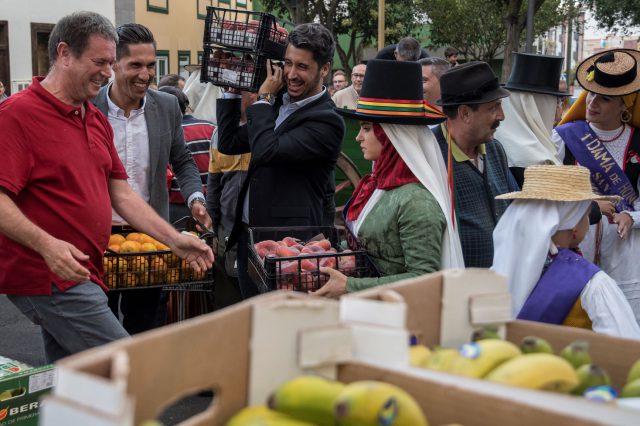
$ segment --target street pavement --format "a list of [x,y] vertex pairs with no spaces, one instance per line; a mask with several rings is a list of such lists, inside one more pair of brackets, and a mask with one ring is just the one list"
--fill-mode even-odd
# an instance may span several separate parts
[[[44,365],[45,361],[39,326],[32,324],[4,295],[0,295],[0,345],[0,355],[34,366]],[[165,410],[159,419],[164,425],[174,425],[204,410],[211,403],[212,397],[195,395],[184,398]]]

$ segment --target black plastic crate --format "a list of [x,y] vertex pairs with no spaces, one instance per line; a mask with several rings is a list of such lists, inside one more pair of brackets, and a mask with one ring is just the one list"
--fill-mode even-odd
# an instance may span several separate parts
[[[107,250],[103,259],[105,270],[103,281],[110,290],[125,290],[158,287],[166,287],[172,289],[190,289],[199,290],[205,287],[211,287],[213,283],[213,268],[207,271],[198,273],[191,268],[188,263],[180,258],[169,250],[123,253]],[[175,228],[182,231],[196,231],[194,218],[186,217],[174,223]],[[200,235],[211,247],[213,241],[213,233],[206,232]],[[125,237],[137,231],[119,233]]]
[[241,49],[254,52],[273,59],[283,60],[287,42],[288,32],[284,26],[290,24],[268,13],[208,6],[203,40],[204,46],[221,46],[236,49]]
[[[319,266],[333,267],[348,276],[361,277],[378,277],[379,273],[365,250],[341,250],[340,245],[340,235],[336,227],[318,227],[279,227],[249,228],[249,254],[248,271],[249,275],[256,284],[261,293],[279,289],[300,291],[304,292],[317,290],[328,281],[327,275],[319,273]],[[255,248],[255,244],[269,240],[276,242],[285,238],[289,237],[300,241],[302,246],[312,245],[310,240],[316,240],[319,235],[324,236],[330,243],[335,252],[310,254],[306,253],[287,257],[269,256],[262,258]]]
[[202,59],[200,80],[203,82],[209,82],[217,86],[226,86],[247,91],[256,92],[266,77],[267,58],[250,52],[218,47],[214,48],[210,47],[205,47]]

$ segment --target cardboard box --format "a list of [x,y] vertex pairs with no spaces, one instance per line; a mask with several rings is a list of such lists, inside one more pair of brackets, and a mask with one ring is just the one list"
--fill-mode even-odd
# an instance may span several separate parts
[[[398,321],[398,313],[406,310],[405,303],[394,298],[392,293],[381,292],[382,300],[359,300],[359,312],[341,312],[348,304],[294,293],[277,292],[267,294],[218,312],[186,321],[74,355],[59,362],[59,382],[53,394],[45,400],[42,416],[44,426],[64,426],[79,424],[105,426],[136,425],[145,420],[155,418],[168,406],[183,397],[203,389],[214,389],[213,405],[182,424],[187,425],[221,425],[247,404],[264,402],[268,393],[281,383],[303,373],[314,373],[348,382],[365,379],[376,379],[400,385],[416,398],[432,424],[458,423],[483,426],[506,425],[563,425],[640,424],[640,413],[567,396],[521,389],[408,367],[407,332]],[[389,303],[396,303],[384,311],[390,318],[388,322],[375,317],[375,323],[367,322],[376,312],[371,310]],[[383,360],[380,353],[371,353],[385,345],[393,345],[394,349]]]
[[[503,281],[506,287],[505,279],[489,270],[473,269],[465,270],[452,270],[430,274],[357,293],[346,298],[379,299],[384,292],[392,290],[402,295],[407,306],[406,324],[409,333],[416,336],[419,342],[431,347],[438,345],[456,347],[469,341],[473,329],[481,326],[486,319],[486,315],[481,322],[473,322],[479,315],[473,310],[479,292],[487,295],[483,282],[490,281],[496,283]],[[590,345],[589,351],[594,363],[606,370],[611,377],[613,386],[619,390],[624,386],[628,372],[633,363],[640,358],[640,341],[608,336],[584,329],[518,320],[506,321],[504,329],[505,338],[518,345],[525,336],[537,336],[548,340],[557,353],[567,345],[576,340],[587,340]],[[495,323],[499,323],[504,319],[503,310],[497,307],[495,311]],[[464,286],[461,293],[456,291]],[[450,297],[446,298],[448,292]]]
[[0,356],[0,426],[16,425],[25,426],[37,426],[39,417],[39,398],[50,392],[56,381],[56,369],[51,365],[36,367],[31,367],[25,364]]

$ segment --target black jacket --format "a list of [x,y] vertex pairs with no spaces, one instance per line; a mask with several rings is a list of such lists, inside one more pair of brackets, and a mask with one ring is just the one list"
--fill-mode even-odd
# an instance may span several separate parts
[[221,153],[230,155],[252,152],[247,178],[241,190],[236,209],[236,220],[227,247],[233,246],[241,229],[244,200],[249,188],[249,227],[289,226],[314,226],[326,224],[328,196],[332,193],[335,166],[344,135],[344,121],[334,110],[330,95],[326,92],[321,97],[296,111],[275,129],[275,122],[281,103],[280,97],[274,106],[263,103],[252,105],[247,110],[247,124],[239,127],[240,99],[219,99],[217,104],[218,136],[218,148]]

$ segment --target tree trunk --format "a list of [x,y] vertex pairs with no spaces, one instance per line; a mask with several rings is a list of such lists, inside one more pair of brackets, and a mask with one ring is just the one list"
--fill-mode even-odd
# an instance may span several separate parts
[[519,30],[519,12],[522,4],[522,0],[509,0],[506,13],[504,18],[504,22],[506,30],[506,38],[504,54],[504,59],[502,69],[502,76],[501,81],[504,82],[508,79],[511,69],[512,61],[512,53],[518,51],[520,31]]

